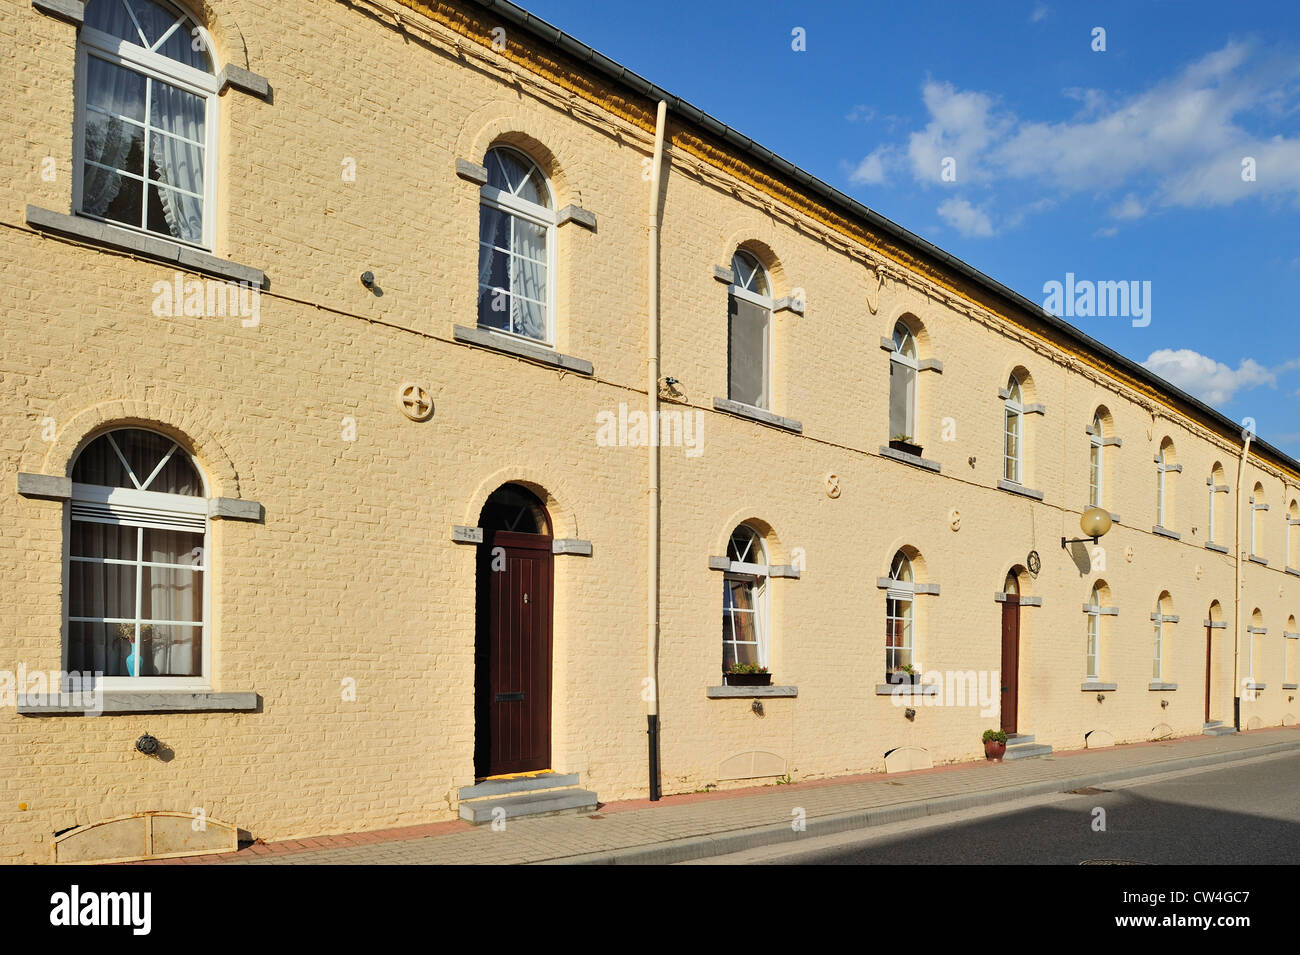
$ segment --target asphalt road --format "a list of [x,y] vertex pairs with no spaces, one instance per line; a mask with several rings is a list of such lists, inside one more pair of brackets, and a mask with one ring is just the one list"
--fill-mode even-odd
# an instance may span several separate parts
[[[1112,863],[1187,864],[1293,864],[1300,861],[1300,753],[1240,761],[1225,767],[1190,770],[1097,787],[1106,791],[1051,795],[836,835],[700,860],[692,864],[782,864],[805,865],[846,864],[1053,864]],[[1093,828],[1104,821],[1104,830]]]

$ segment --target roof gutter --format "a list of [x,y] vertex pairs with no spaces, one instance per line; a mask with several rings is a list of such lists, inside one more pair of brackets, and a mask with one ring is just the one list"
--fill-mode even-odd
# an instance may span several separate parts
[[[1241,426],[1221,413],[1047,311],[1043,307],[862,204],[680,98],[668,92],[508,0],[473,0],[477,5],[522,28],[608,78],[653,101],[666,103],[678,118],[696,126],[757,161],[764,164],[841,211],[902,242],[1028,314],[1130,376],[1168,394],[1229,434],[1235,434]],[[1255,439],[1255,448],[1300,475],[1300,463],[1267,442]]]

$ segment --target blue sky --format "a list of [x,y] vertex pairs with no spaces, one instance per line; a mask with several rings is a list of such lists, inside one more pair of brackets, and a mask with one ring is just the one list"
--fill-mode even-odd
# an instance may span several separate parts
[[[1071,317],[1074,325],[1236,418],[1253,417],[1261,437],[1300,458],[1300,51],[1300,6],[1295,0],[1216,2],[1157,0],[1075,3],[1020,0],[992,3],[787,2],[783,0],[640,3],[581,0],[523,0],[524,7],[1036,302],[1046,302],[1045,282],[1076,280],[1150,282],[1150,323],[1137,328],[1130,317]],[[795,28],[803,28],[806,50],[792,50]],[[1254,159],[1254,181],[1242,178],[1245,158]]]

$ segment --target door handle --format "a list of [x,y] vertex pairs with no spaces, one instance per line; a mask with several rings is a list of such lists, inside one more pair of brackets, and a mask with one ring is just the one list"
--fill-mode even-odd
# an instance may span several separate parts
[[499,693],[495,695],[495,702],[502,702],[523,701],[526,695],[521,691],[516,692]]

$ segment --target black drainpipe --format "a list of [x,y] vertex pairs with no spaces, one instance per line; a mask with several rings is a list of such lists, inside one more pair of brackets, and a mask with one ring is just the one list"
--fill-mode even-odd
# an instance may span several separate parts
[[648,738],[649,750],[648,755],[649,767],[650,801],[658,801],[661,796],[659,761],[659,717],[657,713],[648,715]]

